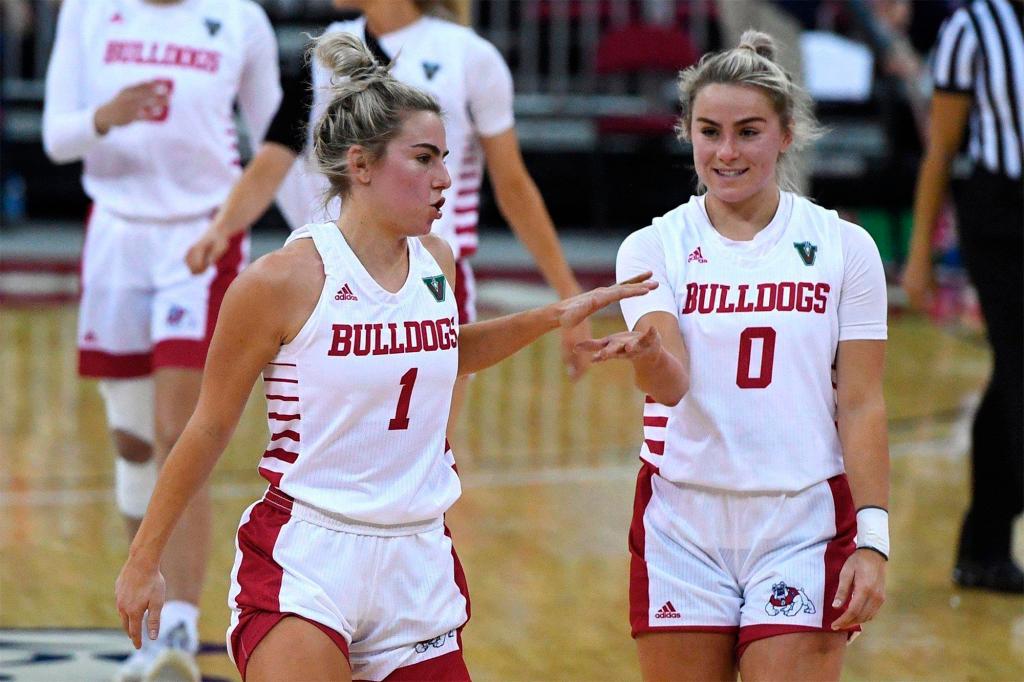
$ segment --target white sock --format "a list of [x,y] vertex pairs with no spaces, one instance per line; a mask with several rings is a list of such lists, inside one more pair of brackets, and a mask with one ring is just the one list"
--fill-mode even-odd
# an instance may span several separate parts
[[190,639],[198,646],[198,627],[199,607],[189,602],[178,600],[169,600],[163,606],[161,612],[161,632],[165,631],[181,623],[185,623]]

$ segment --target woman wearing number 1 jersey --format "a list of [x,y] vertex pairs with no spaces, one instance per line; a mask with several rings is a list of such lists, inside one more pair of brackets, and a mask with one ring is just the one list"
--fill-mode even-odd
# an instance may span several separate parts
[[707,56],[680,76],[681,136],[691,142],[702,193],[627,238],[618,252],[618,277],[649,270],[661,286],[649,296],[621,303],[629,331],[590,345],[599,360],[622,358],[633,361],[637,386],[646,393],[641,460],[629,545],[631,550],[630,621],[645,679],[735,679],[737,668],[743,679],[838,679],[847,636],[875,614],[882,600],[887,553],[888,452],[881,385],[886,327],[886,285],[877,249],[866,232],[802,197],[785,190],[790,156],[816,134],[808,99],[773,60],[774,48],[769,36],[748,30],[739,47]]
[[335,74],[332,96],[313,132],[313,155],[333,194],[344,198],[336,221],[310,224],[242,274],[225,296],[197,409],[168,459],[117,585],[118,605],[125,628],[139,646],[145,611],[147,636],[157,637],[163,589],[159,568],[163,547],[194,488],[201,485],[224,448],[260,372],[267,401],[270,440],[258,464],[270,487],[244,514],[239,528],[230,595],[229,651],[244,678],[255,680],[468,680],[460,633],[470,614],[466,584],[443,518],[462,490],[444,433],[456,377],[491,366],[551,329],[574,327],[602,306],[656,288],[641,280],[587,292],[546,307],[459,328],[453,289],[457,281],[454,255],[445,241],[429,232],[447,206],[442,193],[452,182],[443,160],[447,147],[440,105],[431,95],[396,80],[354,35],[334,32],[317,40],[316,57]]

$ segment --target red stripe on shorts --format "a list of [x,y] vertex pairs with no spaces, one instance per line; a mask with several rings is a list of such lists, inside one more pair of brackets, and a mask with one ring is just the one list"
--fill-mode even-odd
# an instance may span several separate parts
[[[856,550],[856,514],[847,476],[842,474],[828,479],[834,503],[836,534],[826,547],[824,558],[825,581],[824,588],[824,606],[822,620],[823,628],[830,629],[832,622],[846,611],[846,603],[837,609],[831,606],[838,588],[839,576],[846,559]],[[861,627],[857,626],[850,631],[859,631]]]
[[83,377],[125,379],[151,375],[152,367],[152,357],[150,353],[124,354],[116,354],[93,350],[79,350],[78,374]]
[[658,473],[658,468],[643,460],[638,474],[634,502],[634,510],[629,532],[628,543],[631,557],[629,594],[631,631],[634,638],[650,629],[649,622],[649,580],[645,555],[645,541],[644,514],[652,496],[652,477]]

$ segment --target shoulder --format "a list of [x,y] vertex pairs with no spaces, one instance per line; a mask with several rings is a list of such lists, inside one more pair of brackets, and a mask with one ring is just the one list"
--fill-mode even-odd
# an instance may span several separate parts
[[452,285],[454,285],[456,268],[455,259],[453,252],[447,241],[434,233],[431,233],[418,238],[420,243],[434,258]]
[[297,239],[279,249],[261,257],[242,271],[232,286],[242,292],[250,295],[263,305],[282,304],[291,304],[299,301],[310,288],[321,289],[325,278],[322,261],[311,239]]

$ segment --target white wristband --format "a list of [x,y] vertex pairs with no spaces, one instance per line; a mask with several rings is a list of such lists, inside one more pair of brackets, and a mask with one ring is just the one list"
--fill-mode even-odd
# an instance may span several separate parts
[[888,560],[890,549],[888,519],[888,511],[879,507],[864,507],[857,511],[856,517],[857,523],[857,537],[856,544],[857,548],[870,548],[880,553]]

